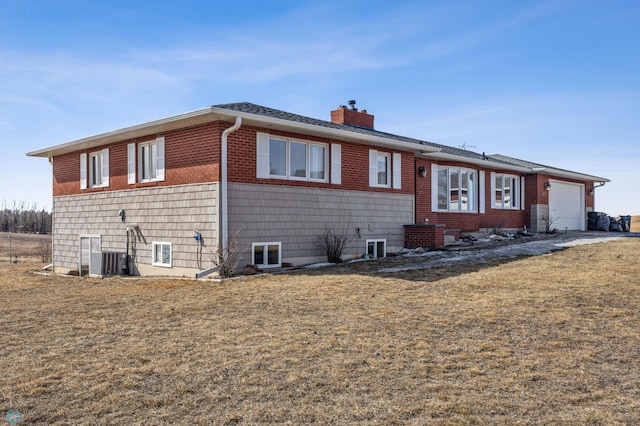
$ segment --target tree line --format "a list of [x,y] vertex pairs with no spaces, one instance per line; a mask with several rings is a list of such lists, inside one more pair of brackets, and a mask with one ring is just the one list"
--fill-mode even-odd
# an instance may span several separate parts
[[26,202],[20,202],[14,201],[10,203],[3,201],[0,207],[0,232],[27,233],[51,233],[52,227],[52,216],[51,212],[47,211],[46,206],[39,207],[36,203],[30,204]]

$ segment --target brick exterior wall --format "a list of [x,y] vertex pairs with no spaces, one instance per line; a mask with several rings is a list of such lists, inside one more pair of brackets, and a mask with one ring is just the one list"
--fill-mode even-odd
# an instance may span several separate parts
[[[347,142],[339,140],[287,132],[266,129],[243,125],[242,127],[228,136],[228,182],[270,185],[282,185],[286,186],[349,190],[409,194],[413,195],[414,186],[414,156],[412,152],[406,152]],[[342,182],[339,186],[329,182],[313,182],[273,178],[265,179],[256,177],[256,163],[257,159],[256,146],[256,136],[258,132],[264,132],[274,136],[296,140],[322,143],[327,144],[329,150],[332,143],[340,144],[342,149]],[[401,164],[401,189],[369,187],[369,149],[374,149],[384,153],[401,153],[402,157]],[[331,173],[331,161],[329,159],[327,171],[329,177]]]
[[404,225],[405,239],[405,247],[412,249],[420,247],[427,248],[439,248],[444,246],[445,224],[416,224],[414,225]]
[[346,124],[373,129],[374,127],[374,115],[368,114],[366,110],[360,111],[352,110],[344,106],[338,107],[338,109],[331,111],[331,120],[333,123]]
[[[427,177],[416,177],[416,224],[424,223],[425,219],[431,224],[446,224],[446,228],[454,228],[463,231],[476,231],[482,228],[491,228],[518,229],[523,227],[525,223],[525,211],[521,210],[495,209],[491,208],[491,172],[519,175],[517,172],[485,168],[481,168],[475,165],[459,162],[437,161],[431,161],[424,159],[416,159],[416,170],[423,165],[427,171]],[[432,164],[447,166],[467,168],[485,172],[484,190],[485,214],[470,212],[432,212],[431,187],[432,183],[431,168]],[[479,209],[479,191],[476,191],[476,205]],[[481,178],[478,172],[477,177]]]
[[[94,193],[141,188],[169,186],[197,183],[215,182],[219,180],[220,144],[221,133],[224,128],[229,127],[229,123],[219,122],[214,122],[164,133],[156,134],[106,145],[95,149],[79,151],[55,157],[53,161],[53,196]],[[165,181],[138,183],[129,185],[127,175],[127,144],[132,143],[142,143],[155,140],[157,136],[165,136]],[[80,189],[80,155],[84,153],[89,154],[104,148],[109,148],[109,187]],[[138,165],[136,160],[136,170]]]

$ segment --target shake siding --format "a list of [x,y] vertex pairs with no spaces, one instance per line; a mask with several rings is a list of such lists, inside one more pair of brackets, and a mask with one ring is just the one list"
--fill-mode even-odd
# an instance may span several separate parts
[[[282,258],[284,262],[302,263],[327,260],[318,246],[318,238],[327,228],[339,231],[344,229],[352,240],[344,254],[350,258],[362,256],[366,249],[366,239],[386,239],[388,252],[400,250],[404,243],[404,234],[403,225],[412,223],[413,199],[412,195],[315,188],[299,188],[276,185],[230,184],[229,197],[229,228],[240,231],[240,244],[248,250],[244,254],[243,263],[251,263],[251,242],[282,242]],[[356,232],[360,227],[360,237]]]
[[[202,233],[205,245],[202,258],[204,268],[210,266],[210,253],[217,243],[217,208],[216,203],[217,183],[138,189],[131,191],[114,191],[91,194],[54,197],[53,210],[55,227],[53,235],[56,267],[76,269],[78,264],[80,234],[102,235],[102,251],[126,252],[126,237],[125,230],[127,224],[138,224],[142,238],[136,242],[137,255],[136,260],[138,265],[148,267],[152,262],[152,241],[172,242],[173,246],[173,268],[185,268],[199,270],[197,262],[196,245],[193,236],[196,229]],[[156,268],[156,274],[172,275],[171,269],[163,268]],[[122,222],[117,214],[121,208],[126,211],[126,222]]]

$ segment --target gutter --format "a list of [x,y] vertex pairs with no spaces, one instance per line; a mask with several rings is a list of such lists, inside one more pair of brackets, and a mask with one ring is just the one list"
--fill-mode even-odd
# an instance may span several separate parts
[[515,171],[527,173],[532,171],[530,168],[492,161],[491,159],[475,159],[453,154],[441,153],[443,152],[430,153],[424,152],[421,156],[430,159],[436,159],[474,164],[482,167],[498,169]]
[[219,197],[220,203],[219,207],[220,215],[220,225],[219,232],[221,235],[220,241],[222,250],[226,249],[228,245],[228,194],[227,163],[227,151],[228,135],[239,129],[242,123],[242,117],[237,116],[234,125],[226,129],[222,132],[221,143],[221,184],[219,190],[220,195]]

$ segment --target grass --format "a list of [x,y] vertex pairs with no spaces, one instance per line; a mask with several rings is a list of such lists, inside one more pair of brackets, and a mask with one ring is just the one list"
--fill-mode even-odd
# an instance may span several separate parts
[[162,279],[84,279],[33,274],[36,265],[0,266],[0,416],[13,409],[20,411],[26,424],[364,424],[640,424],[640,239],[630,238],[620,241],[572,248],[549,255],[497,264],[469,265],[385,275],[374,273],[375,267],[400,260],[343,265],[314,271],[236,279],[220,283]]
[[0,232],[0,262],[9,262],[9,255],[11,252],[11,260],[26,261],[41,261],[44,256],[49,261],[51,249],[51,240],[52,238],[50,234],[37,234],[15,233]]

